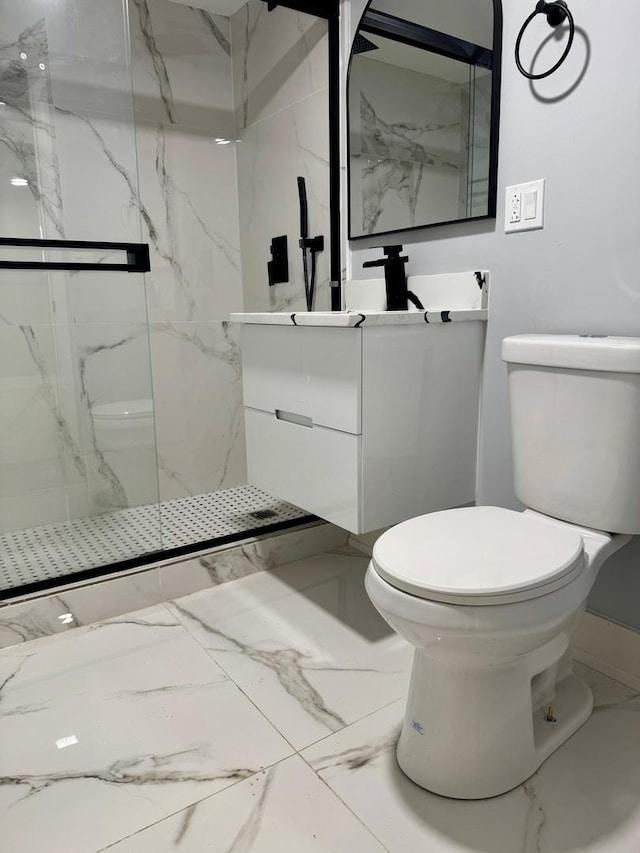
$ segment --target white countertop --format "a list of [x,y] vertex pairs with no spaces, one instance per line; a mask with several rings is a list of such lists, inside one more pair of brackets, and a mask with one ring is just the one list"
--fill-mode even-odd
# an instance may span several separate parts
[[231,323],[248,324],[310,326],[357,328],[364,326],[412,325],[454,322],[486,321],[488,317],[488,309],[456,309],[450,310],[430,309],[425,311],[421,310],[397,311],[381,311],[303,312],[271,312],[249,313],[232,313],[230,317]]

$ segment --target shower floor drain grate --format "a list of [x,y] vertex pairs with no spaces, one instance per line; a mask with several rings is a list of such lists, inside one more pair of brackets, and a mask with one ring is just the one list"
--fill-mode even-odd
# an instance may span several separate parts
[[250,516],[258,520],[262,520],[271,519],[277,517],[277,513],[272,510],[267,509],[265,510],[261,510],[250,512]]
[[253,486],[243,486],[216,492],[137,507],[45,526],[14,531],[0,535],[0,591],[70,575],[85,570],[115,563],[161,550],[169,550],[254,530],[274,524],[308,517],[308,513],[290,504],[272,497]]

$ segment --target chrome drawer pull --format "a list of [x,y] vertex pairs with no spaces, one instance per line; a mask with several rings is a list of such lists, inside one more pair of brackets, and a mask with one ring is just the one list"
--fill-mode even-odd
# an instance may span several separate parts
[[278,409],[275,410],[275,415],[278,420],[309,428],[313,428],[313,420],[309,417]]

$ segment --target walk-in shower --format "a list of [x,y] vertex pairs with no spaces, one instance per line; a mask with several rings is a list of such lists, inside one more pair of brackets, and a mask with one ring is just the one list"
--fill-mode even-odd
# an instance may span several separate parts
[[[267,22],[267,5],[253,0],[229,18],[173,0],[0,0],[0,285],[0,598],[44,588],[69,577],[80,578],[208,544],[233,541],[256,531],[275,530],[309,520],[305,514],[246,485],[238,337],[227,321],[230,312],[304,305],[301,271],[274,294],[267,286],[265,263],[254,267],[254,257],[266,258],[273,221],[272,191],[283,186],[282,171],[262,167],[276,156],[291,169],[292,220],[278,230],[297,232],[295,176],[304,174],[310,187],[311,228],[326,233],[328,179],[325,22],[283,8],[277,28]],[[318,264],[318,306],[329,297],[329,269]],[[273,82],[269,103],[263,81]]]

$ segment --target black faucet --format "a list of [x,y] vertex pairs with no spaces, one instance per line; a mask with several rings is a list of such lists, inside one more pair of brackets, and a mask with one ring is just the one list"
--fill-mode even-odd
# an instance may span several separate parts
[[407,289],[407,281],[405,265],[408,261],[408,255],[402,256],[403,246],[398,245],[382,247],[386,257],[371,261],[363,262],[363,268],[384,267],[387,304],[387,311],[407,311],[409,300],[418,308],[424,310],[424,307],[420,301],[412,292]]

